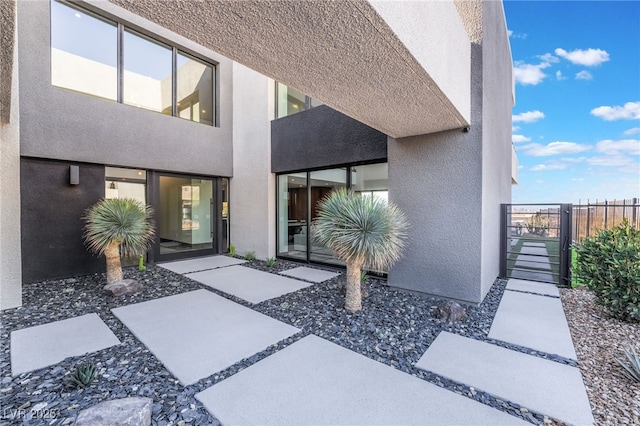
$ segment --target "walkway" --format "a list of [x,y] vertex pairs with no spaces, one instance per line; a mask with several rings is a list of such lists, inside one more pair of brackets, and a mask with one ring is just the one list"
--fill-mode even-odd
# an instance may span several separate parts
[[[148,348],[183,385],[188,386],[256,354],[292,336],[298,340],[231,376],[195,394],[205,407],[225,425],[242,424],[425,424],[514,425],[527,423],[502,411],[442,388],[313,335],[301,336],[298,328],[261,314],[247,306],[333,278],[337,273],[304,267],[288,270],[278,275],[241,266],[242,261],[224,256],[217,256],[158,265],[199,281],[205,285],[248,301],[246,307],[205,289],[197,290],[112,309],[113,314]],[[580,372],[573,362],[557,362],[536,355],[555,354],[558,361],[575,359],[575,353],[556,287],[550,285],[510,279],[486,341],[480,341],[445,332],[439,334],[415,366],[570,424],[583,425],[594,423]],[[13,375],[54,364],[65,358],[103,349],[120,342],[96,314],[14,331],[11,335],[12,365]],[[42,350],[42,334],[56,339],[57,352]]]

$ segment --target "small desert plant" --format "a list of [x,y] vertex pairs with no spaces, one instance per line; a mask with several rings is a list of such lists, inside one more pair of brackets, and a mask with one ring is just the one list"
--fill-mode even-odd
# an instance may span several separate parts
[[107,265],[106,272],[108,284],[122,280],[123,276],[120,258],[121,254],[128,257],[141,255],[149,248],[155,233],[151,218],[153,211],[151,207],[145,205],[134,199],[103,199],[88,209],[84,218],[85,224],[84,240],[90,250],[100,255],[105,255]]
[[617,363],[625,370],[622,371],[625,376],[631,380],[640,383],[640,358],[633,347],[629,346],[629,347],[623,350],[627,358],[628,363],[616,358]]
[[146,267],[144,263],[144,255],[140,255],[139,259],[139,263],[138,267],[139,271],[146,271],[147,268]]
[[601,230],[594,236],[586,239],[580,244],[573,247],[577,254],[573,273],[579,282],[585,285],[595,294],[596,302],[604,307],[608,315],[614,318],[625,321],[640,321],[640,230],[632,227],[626,219],[621,224],[609,230],[605,229]]
[[376,270],[383,270],[399,260],[405,245],[408,227],[408,222],[403,212],[393,204],[369,195],[364,195],[343,189],[339,189],[322,199],[318,208],[318,215],[313,223],[312,232],[318,242],[332,250],[335,256],[345,262],[347,269],[347,277],[345,301],[346,311],[353,312],[360,310],[362,306],[361,281],[361,270],[364,265]]
[[232,244],[230,244],[229,248],[229,252],[230,256],[235,257],[236,255],[236,249],[234,245]]
[[530,219],[526,224],[528,232],[533,234],[542,236],[548,231],[549,227],[549,221],[544,219],[539,212],[532,217]]
[[361,282],[365,282],[367,280],[368,276],[366,271],[362,270],[360,274],[360,280]]
[[271,268],[271,267],[275,266],[276,262],[276,259],[272,257],[266,260],[266,265]]
[[90,363],[79,365],[76,369],[72,374],[70,378],[71,383],[78,388],[83,388],[89,385],[95,378],[95,374],[96,370],[94,365]]
[[246,252],[245,257],[246,260],[249,261],[253,261],[255,258],[255,253],[252,251],[248,251],[250,252]]

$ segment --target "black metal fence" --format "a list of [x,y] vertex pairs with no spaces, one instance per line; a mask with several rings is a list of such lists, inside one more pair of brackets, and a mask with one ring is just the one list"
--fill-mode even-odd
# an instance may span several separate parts
[[625,219],[633,226],[640,229],[640,200],[636,198],[626,200],[600,201],[596,200],[593,204],[589,201],[585,204],[577,204],[573,205],[573,237],[576,242],[580,242],[585,238],[592,236],[600,229],[610,229],[618,225]]

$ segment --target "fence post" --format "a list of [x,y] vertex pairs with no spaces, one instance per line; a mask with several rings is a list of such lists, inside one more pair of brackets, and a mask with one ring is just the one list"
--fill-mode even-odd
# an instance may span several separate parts
[[571,287],[571,255],[572,233],[572,220],[573,208],[572,204],[561,204],[560,231],[559,275],[559,285]]

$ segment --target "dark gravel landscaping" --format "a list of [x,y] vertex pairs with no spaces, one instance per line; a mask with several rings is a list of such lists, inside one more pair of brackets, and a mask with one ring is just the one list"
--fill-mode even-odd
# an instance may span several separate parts
[[[4,410],[0,419],[1,424],[42,424],[61,425],[72,424],[79,411],[102,401],[129,396],[151,397],[154,402],[152,420],[153,425],[202,425],[219,424],[193,395],[310,334],[314,334],[373,359],[536,424],[546,421],[544,417],[466,386],[413,367],[441,331],[447,331],[528,353],[526,349],[486,339],[506,283],[498,279],[480,307],[467,307],[467,320],[454,324],[449,324],[438,319],[438,300],[390,288],[382,278],[369,278],[365,286],[369,295],[363,299],[363,310],[351,315],[343,309],[344,297],[341,291],[343,276],[255,305],[217,291],[160,267],[150,267],[148,271],[126,270],[124,276],[144,282],[145,288],[136,295],[115,298],[102,291],[105,279],[103,274],[23,285],[23,307],[0,312],[2,351],[0,355],[0,405]],[[112,313],[110,309],[202,288],[214,292],[269,316],[300,328],[301,332],[225,370],[186,387],[182,386]],[[120,340],[122,344],[82,357],[70,358],[56,365],[11,378],[9,343],[11,331],[80,315],[96,312]],[[92,362],[97,366],[98,377],[91,385],[81,391],[67,385],[70,372],[82,362]],[[300,266],[296,263],[279,260],[272,269],[260,261],[249,262],[245,266],[272,272],[276,272]],[[52,414],[48,419],[27,419],[11,414],[23,410],[28,413],[32,411]],[[532,354],[573,365],[572,361],[540,353]]]

